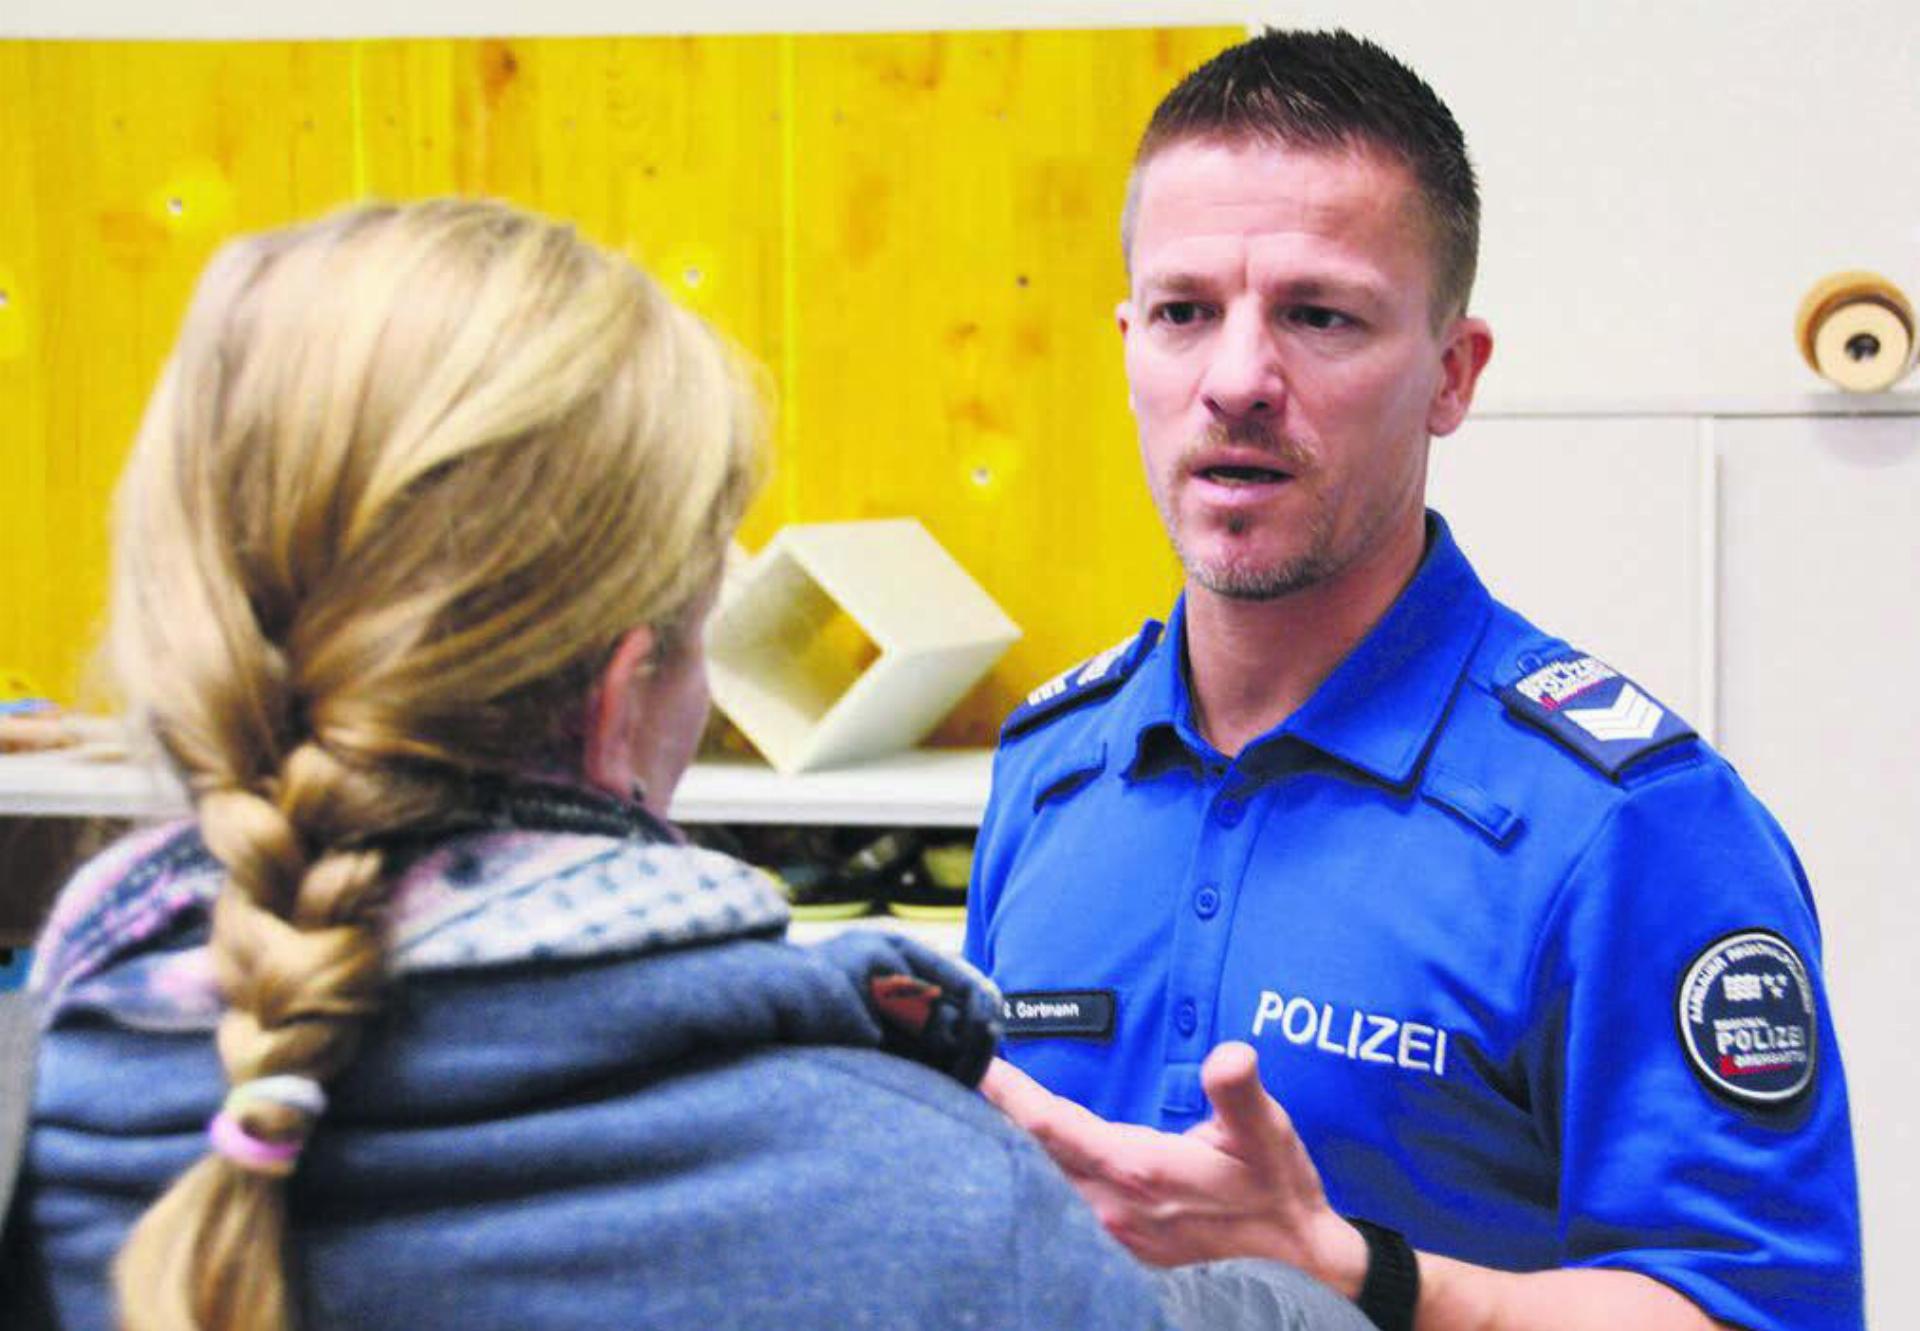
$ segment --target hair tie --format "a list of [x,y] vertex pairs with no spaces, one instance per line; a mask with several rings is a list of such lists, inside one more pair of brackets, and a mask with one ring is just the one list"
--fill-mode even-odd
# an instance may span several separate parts
[[283,1177],[291,1173],[305,1145],[306,1133],[288,1142],[267,1141],[248,1132],[240,1117],[251,1104],[268,1103],[293,1109],[311,1122],[323,1114],[328,1104],[326,1093],[315,1079],[293,1074],[280,1074],[251,1080],[232,1087],[222,1107],[209,1123],[208,1134],[213,1150],[244,1169],[271,1177]]
[[251,1135],[233,1114],[223,1108],[209,1123],[208,1137],[215,1152],[246,1170],[271,1177],[284,1177],[292,1172],[304,1145],[304,1139],[282,1142],[271,1142]]
[[223,1105],[223,1111],[237,1115],[251,1104],[258,1102],[272,1103],[299,1111],[310,1119],[317,1119],[325,1113],[329,1101],[325,1092],[316,1079],[294,1074],[279,1074],[254,1079],[238,1084],[231,1088]]

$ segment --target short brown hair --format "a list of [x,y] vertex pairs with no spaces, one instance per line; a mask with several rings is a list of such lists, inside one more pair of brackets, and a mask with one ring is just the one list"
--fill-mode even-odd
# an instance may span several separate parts
[[1425,204],[1434,237],[1434,302],[1436,319],[1465,310],[1477,267],[1479,204],[1477,185],[1460,128],[1448,108],[1425,81],[1381,47],[1344,31],[1269,30],[1217,55],[1191,73],[1160,102],[1138,145],[1122,225],[1123,248],[1130,267],[1141,175],[1152,158],[1170,145],[1198,140],[1261,141],[1311,149],[1370,148],[1400,161],[1411,172]]

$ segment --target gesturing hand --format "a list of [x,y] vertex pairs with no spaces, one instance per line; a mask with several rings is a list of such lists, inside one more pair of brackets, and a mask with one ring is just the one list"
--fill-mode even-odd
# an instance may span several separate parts
[[996,1059],[980,1086],[991,1101],[1034,1136],[1086,1199],[1109,1232],[1142,1260],[1162,1267],[1240,1256],[1274,1257],[1307,1271],[1349,1296],[1358,1290],[1367,1259],[1362,1237],[1329,1206],[1317,1171],[1284,1109],[1260,1084],[1254,1050],[1246,1044],[1230,1043],[1214,1048],[1202,1068],[1202,1083],[1215,1115],[1182,1135],[1109,1122],[1048,1090],[1006,1062]]

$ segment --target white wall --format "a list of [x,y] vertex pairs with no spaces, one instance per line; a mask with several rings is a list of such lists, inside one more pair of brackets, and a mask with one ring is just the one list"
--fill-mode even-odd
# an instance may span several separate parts
[[[1221,4],[1187,0],[706,1],[691,26],[686,4],[613,0],[338,0],[327,6],[211,0],[0,0],[0,35],[263,36],[904,29],[1245,22],[1340,23],[1378,39],[1420,69],[1455,107],[1478,160],[1486,203],[1480,306],[1499,338],[1479,420],[1437,450],[1435,493],[1496,588],[1549,627],[1618,662],[1716,738],[1780,816],[1805,856],[1823,907],[1830,981],[1853,1085],[1867,1227],[1871,1321],[1892,1328],[1920,1301],[1920,1219],[1899,1201],[1900,1184],[1920,1177],[1920,1135],[1908,1123],[1919,1086],[1903,1004],[1920,944],[1920,780],[1913,751],[1920,742],[1920,619],[1905,601],[1920,569],[1913,534],[1920,511],[1920,386],[1844,406],[1906,415],[1847,419],[1794,353],[1790,319],[1807,284],[1832,268],[1877,267],[1920,297],[1920,7],[1911,0],[1839,0],[1815,7],[1774,0],[1616,0],[1591,6],[1348,0]],[[1551,541],[1563,556],[1551,579],[1534,553]]]
[[1702,425],[1692,418],[1656,417],[1606,421],[1481,417],[1435,445],[1428,500],[1443,514],[1494,594],[1547,630],[1608,660],[1711,739],[1715,723],[1715,644],[1710,631],[1715,560],[1701,539],[1705,485]]

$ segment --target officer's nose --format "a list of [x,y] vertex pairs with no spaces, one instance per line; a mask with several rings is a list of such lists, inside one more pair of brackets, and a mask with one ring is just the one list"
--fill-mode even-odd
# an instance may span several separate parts
[[1248,305],[1230,309],[1213,343],[1201,386],[1202,398],[1211,415],[1226,424],[1250,418],[1264,418],[1278,414],[1284,403],[1285,385],[1272,332],[1259,308]]

